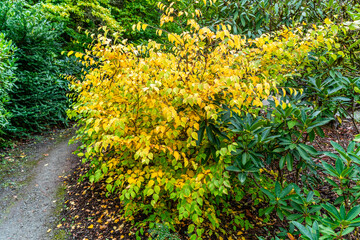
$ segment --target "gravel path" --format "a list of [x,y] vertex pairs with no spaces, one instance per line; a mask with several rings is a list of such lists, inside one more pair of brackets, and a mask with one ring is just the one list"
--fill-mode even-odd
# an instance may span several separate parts
[[[66,175],[76,165],[76,157],[71,153],[76,149],[75,145],[68,145],[68,142],[71,137],[73,131],[66,130],[61,133],[62,137],[57,136],[59,133],[53,137],[33,146],[30,151],[33,153],[32,160],[37,162],[29,172],[27,178],[29,181],[18,189],[12,196],[11,201],[7,201],[7,205],[4,209],[0,209],[0,240],[33,240],[52,239],[52,231],[49,231],[59,219],[54,212],[59,200],[58,192],[62,185],[62,181],[60,177]],[[0,193],[0,201],[2,200]]]

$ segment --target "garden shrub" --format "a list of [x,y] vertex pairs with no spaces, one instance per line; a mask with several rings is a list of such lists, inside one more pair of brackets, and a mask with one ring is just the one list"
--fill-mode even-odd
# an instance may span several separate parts
[[[163,13],[161,23],[177,20],[187,26],[188,31],[178,34],[157,28],[157,34],[165,33],[173,47],[170,49],[151,40],[145,45],[136,47],[123,41],[113,44],[106,36],[98,38],[99,42],[84,54],[80,53],[75,54],[90,71],[86,73],[83,82],[72,77],[72,88],[76,93],[77,101],[69,112],[69,116],[78,120],[80,128],[77,136],[83,143],[84,153],[78,154],[91,164],[87,177],[91,183],[100,182],[107,189],[108,193],[117,194],[124,205],[123,216],[130,220],[142,214],[148,217],[137,224],[144,226],[147,222],[162,221],[169,223],[172,228],[177,227],[186,222],[192,239],[205,235],[211,235],[215,229],[223,229],[219,216],[227,215],[227,219],[236,219],[236,227],[244,227],[244,223],[231,204],[234,200],[239,202],[248,190],[243,187],[236,176],[230,175],[226,168],[232,164],[231,153],[235,151],[237,146],[232,140],[233,135],[230,131],[227,138],[221,131],[229,131],[222,127],[219,132],[213,126],[221,121],[218,116],[224,107],[231,108],[234,113],[241,114],[245,111],[256,115],[262,106],[262,102],[279,83],[283,82],[301,70],[307,60],[308,53],[320,42],[328,41],[321,32],[312,31],[306,35],[299,29],[293,31],[288,29],[252,40],[247,40],[238,35],[231,35],[229,26],[220,25],[216,33],[205,27],[200,27],[191,14],[176,10],[163,4],[158,4]],[[210,143],[216,141],[214,136],[220,136],[219,145],[211,155],[207,151]],[[147,24],[139,23],[133,28],[146,30]],[[287,108],[287,102],[281,101],[274,104]],[[232,234],[223,230],[222,235]],[[201,12],[195,11],[199,17]],[[255,195],[263,194],[256,191]],[[267,176],[262,179],[267,182]]]
[[[271,106],[256,117],[244,113],[241,117],[235,114],[231,115],[229,128],[238,135],[232,140],[238,142],[236,152],[233,156],[233,165],[227,168],[239,176],[239,180],[248,186],[253,182],[259,182],[253,188],[257,188],[267,195],[266,209],[259,209],[260,216],[269,216],[274,212],[286,228],[277,229],[278,236],[270,239],[294,238],[298,236],[302,239],[358,239],[358,228],[360,224],[358,199],[360,195],[357,185],[359,177],[359,154],[360,150],[354,142],[350,143],[347,149],[342,147],[337,143],[331,142],[336,152],[320,152],[331,158],[335,166],[324,161],[319,165],[313,159],[319,158],[320,153],[307,143],[314,141],[315,135],[325,137],[320,127],[330,121],[340,109],[345,116],[353,115],[355,104],[358,103],[359,74],[357,63],[359,40],[359,21],[333,25],[331,21],[327,19],[324,26],[319,26],[316,31],[322,31],[327,41],[319,44],[310,53],[304,69],[291,81],[284,82],[285,86],[292,87],[291,93],[284,97],[280,96],[269,101]],[[322,182],[328,182],[331,191],[327,196],[333,195],[338,197],[330,200],[324,200],[316,190]],[[264,183],[258,173],[273,171],[273,176],[269,175],[275,182],[271,184]],[[301,94],[292,94],[296,87],[303,87],[305,91]],[[275,106],[279,98],[288,104],[281,106]],[[223,117],[229,117],[228,111],[224,111]],[[326,115],[328,119],[321,119]],[[269,221],[267,217],[263,221]],[[303,80],[309,78],[308,82]]]
[[360,34],[360,21],[355,21],[345,22],[342,24],[335,24],[328,20],[326,20],[325,37],[332,40],[328,43],[321,43],[309,56],[309,61],[305,71],[291,81],[285,83],[285,86],[292,87],[300,87],[304,89],[308,101],[312,104],[314,108],[320,111],[325,115],[336,118],[341,124],[341,117],[350,117],[355,124],[355,117],[354,115],[356,103],[359,99],[358,90],[360,86],[359,78],[360,78],[359,64]]
[[[231,25],[235,34],[242,34],[252,38],[281,29],[284,25],[288,27],[293,27],[300,23],[304,23],[311,27],[314,24],[322,24],[327,18],[338,23],[342,23],[348,21],[353,20],[356,15],[354,11],[355,6],[359,6],[357,1],[351,0],[340,1],[336,0],[331,1],[325,0],[314,1],[310,0],[296,1],[298,0],[275,0],[271,1],[265,0],[254,1],[248,0],[233,1],[229,0],[223,1],[215,1],[215,4],[202,17],[204,22],[215,25],[221,23]],[[209,9],[208,5],[203,7]]]
[[0,32],[5,33],[7,39],[10,39],[17,48],[14,55],[17,60],[17,69],[15,73],[17,80],[16,84],[9,93],[10,100],[6,105],[6,109],[12,114],[11,125],[6,129],[9,134],[9,132],[21,135],[29,131],[37,131],[52,124],[66,124],[66,111],[69,102],[66,96],[68,89],[68,81],[59,76],[65,69],[63,68],[64,64],[59,60],[62,47],[60,43],[60,37],[63,28],[61,24],[49,22],[44,16],[39,4],[32,6],[23,1],[4,1],[0,7]]
[[50,0],[42,4],[42,7],[47,16],[51,21],[65,24],[64,31],[62,36],[69,44],[66,48],[75,50],[73,48],[83,49],[83,43],[91,43],[91,39],[89,35],[85,34],[84,31],[79,31],[80,28],[93,34],[99,33],[98,29],[101,27],[106,26],[110,31],[120,33],[125,30],[114,17],[114,11],[119,12],[120,10],[110,5],[110,1],[102,1],[94,0],[90,1],[74,0],[67,1],[63,0]]
[[149,39],[155,40],[160,38],[156,35],[155,31],[145,31],[141,32],[132,30],[132,26],[140,21],[152,25],[156,24],[159,20],[161,15],[157,8],[157,0],[146,0],[130,1],[132,0],[117,1],[113,0],[108,3],[112,6],[114,18],[118,21],[125,31],[122,32],[122,37],[129,40],[131,42],[139,42],[146,41]]
[[[291,205],[288,212],[287,217],[289,228],[280,233],[279,237],[287,237],[291,239],[297,239],[293,236],[299,236],[299,239],[312,239],[316,240],[323,239],[345,239],[354,240],[359,238],[359,234],[360,220],[359,216],[360,212],[360,206],[358,202],[360,195],[360,189],[357,185],[359,178],[360,150],[359,145],[353,141],[349,143],[347,148],[344,148],[335,142],[330,142],[335,151],[329,152],[323,152],[336,164],[331,164],[325,161],[322,162],[319,172],[322,172],[322,180],[329,184],[329,189],[336,198],[328,199],[324,201],[317,190],[310,190],[305,187],[301,189],[297,186],[293,184],[294,193],[286,199]],[[271,192],[264,189],[270,197],[274,196],[274,190]],[[274,205],[271,201],[269,205]]]
[[5,105],[9,100],[9,90],[10,92],[15,82],[14,72],[16,68],[15,64],[15,60],[16,60],[13,56],[13,54],[16,49],[12,43],[13,42],[5,40],[5,35],[0,33],[0,140],[4,130],[9,125],[9,119],[11,116],[9,112],[5,107]]

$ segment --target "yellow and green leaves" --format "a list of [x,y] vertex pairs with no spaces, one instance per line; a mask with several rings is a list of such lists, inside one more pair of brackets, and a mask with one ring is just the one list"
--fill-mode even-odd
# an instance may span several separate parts
[[[166,33],[171,47],[159,44],[151,41],[143,46],[135,46],[123,42],[112,45],[106,37],[100,37],[97,43],[83,55],[77,54],[85,66],[95,66],[92,70],[86,73],[85,78],[82,82],[74,80],[72,85],[77,94],[77,100],[69,114],[78,118],[81,127],[78,134],[87,147],[85,156],[93,167],[93,172],[89,177],[90,182],[105,181],[107,192],[116,192],[125,204],[124,215],[140,214],[145,209],[154,219],[167,218],[162,220],[178,224],[182,221],[189,220],[194,224],[189,226],[189,231],[196,232],[199,236],[204,232],[203,223],[209,220],[213,228],[220,228],[216,213],[219,202],[225,201],[225,196],[232,198],[236,189],[230,187],[239,181],[231,178],[225,169],[229,165],[227,158],[236,147],[227,139],[228,147],[221,146],[212,153],[211,157],[204,161],[205,152],[209,144],[215,141],[211,124],[218,122],[219,112],[226,106],[236,112],[247,111],[251,113],[262,107],[262,100],[268,97],[271,91],[280,82],[285,81],[303,67],[303,60],[316,44],[310,39],[303,40],[302,31],[290,31],[289,29],[253,40],[247,40],[237,35],[232,35],[228,26],[221,25],[216,32],[199,25],[194,19],[188,18],[186,24],[190,30],[179,34],[172,33],[165,29],[157,28],[158,35]],[[175,21],[177,16],[190,15],[185,12],[179,13],[161,3],[158,7],[165,11],[161,23]],[[138,30],[144,30],[150,26],[140,23],[133,27]]]

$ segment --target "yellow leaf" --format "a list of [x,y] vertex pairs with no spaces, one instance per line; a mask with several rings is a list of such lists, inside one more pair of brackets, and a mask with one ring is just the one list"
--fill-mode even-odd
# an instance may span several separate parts
[[342,121],[341,117],[337,115],[336,117],[340,124],[342,124]]
[[187,167],[189,163],[189,162],[185,157],[184,162],[184,167]]
[[155,182],[153,181],[155,180],[151,180],[148,182],[148,186],[151,187],[153,186]]
[[142,30],[144,30],[145,32],[145,30],[148,25],[149,24],[143,24],[142,26]]
[[332,22],[329,18],[327,18],[324,20],[325,24],[329,25],[333,23]]
[[72,55],[74,52],[73,51],[69,51],[67,55],[68,57]]
[[274,96],[273,95],[273,100],[274,100],[276,108],[279,104],[279,103],[278,99]]
[[137,25],[137,30],[140,31],[141,29],[141,23],[140,21]]
[[92,223],[89,227],[88,225],[88,229],[92,229],[94,227]]
[[196,140],[198,140],[198,136],[197,132],[192,132],[191,136]]
[[180,154],[176,151],[175,150],[174,155],[175,159],[178,160],[179,160],[180,156]]
[[289,88],[291,96],[293,93],[293,89],[291,88]]

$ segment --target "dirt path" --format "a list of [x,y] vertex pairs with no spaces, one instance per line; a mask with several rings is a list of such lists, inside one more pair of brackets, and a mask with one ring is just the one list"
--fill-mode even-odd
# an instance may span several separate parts
[[21,170],[22,174],[18,174],[12,181],[18,184],[16,190],[5,188],[0,192],[0,240],[20,240],[24,239],[28,240],[35,239],[33,240],[53,239],[53,231],[50,231],[59,220],[59,216],[55,212],[56,208],[61,204],[61,197],[59,194],[63,188],[60,176],[66,175],[75,166],[77,158],[71,153],[76,149],[75,145],[67,145],[69,140],[73,134],[73,131],[68,129],[59,132],[50,137],[49,136],[25,150],[28,154],[32,154],[28,161],[33,163],[31,168]]

